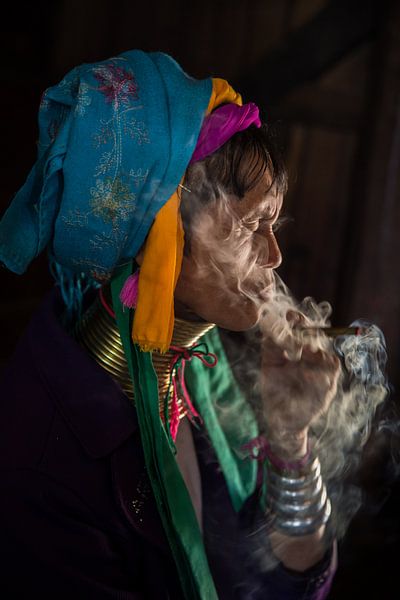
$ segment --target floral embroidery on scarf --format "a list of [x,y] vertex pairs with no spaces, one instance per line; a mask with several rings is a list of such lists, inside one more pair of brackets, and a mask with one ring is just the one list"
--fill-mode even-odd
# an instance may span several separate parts
[[134,209],[135,194],[131,192],[129,186],[118,177],[114,179],[108,178],[100,179],[96,180],[96,185],[89,190],[91,195],[90,204],[93,214],[99,217],[106,223],[112,223],[114,228],[120,220],[124,221],[129,219],[131,214]]
[[108,122],[101,122],[99,129],[93,136],[93,140],[95,148],[111,142],[112,146],[110,150],[103,152],[94,173],[95,178],[104,175],[113,170],[117,171],[121,158],[122,147],[121,134],[121,127],[123,135],[128,135],[139,145],[150,143],[149,134],[144,122],[133,119],[127,120],[126,110],[122,114],[118,113]]
[[105,103],[111,105],[112,112],[110,118],[101,120],[97,129],[92,135],[94,149],[104,146],[104,150],[98,158],[93,170],[94,185],[90,186],[87,202],[88,209],[85,213],[81,211],[70,211],[64,218],[64,222],[72,228],[86,227],[91,215],[95,216],[104,224],[101,231],[95,232],[88,241],[93,261],[88,257],[85,264],[79,265],[86,268],[90,265],[92,277],[99,281],[106,281],[110,274],[96,264],[103,252],[109,253],[113,248],[117,254],[128,238],[122,224],[130,219],[135,209],[136,196],[133,190],[146,180],[149,170],[139,168],[135,174],[121,171],[124,149],[123,139],[130,138],[138,145],[150,143],[149,134],[144,122],[132,116],[133,112],[141,109],[137,84],[134,75],[127,69],[112,63],[105,65],[100,65],[92,71],[95,81],[94,85],[80,84],[75,111],[78,115],[82,115],[91,101],[90,90],[99,91],[105,97]]
[[128,135],[133,139],[140,145],[145,144],[150,142],[149,137],[148,131],[143,121],[138,121],[135,119],[124,119],[123,124],[123,132]]
[[138,100],[138,87],[133,74],[121,67],[112,63],[107,65],[101,65],[94,70],[94,76],[101,85],[97,89],[104,94],[107,103],[111,103],[118,106],[121,105],[129,106],[130,100]]
[[71,96],[72,98],[76,98],[79,86],[79,82],[80,76],[79,71],[79,67],[72,70],[67,76],[62,79],[58,85],[59,90]]
[[115,118],[114,116],[110,121],[106,122],[104,120],[100,120],[100,125],[96,133],[92,136],[95,148],[99,148],[102,145],[104,145],[111,141],[115,138],[115,132],[112,126],[113,122]]
[[140,168],[135,170],[133,169],[129,170],[129,175],[133,182],[136,188],[137,187],[144,184],[148,177],[149,173],[149,169],[143,170]]
[[65,224],[72,228],[77,228],[86,227],[88,224],[88,217],[90,213],[84,213],[80,211],[82,210],[78,209],[68,211],[68,214],[63,216],[62,219]]
[[97,234],[91,239],[90,240],[90,245],[92,249],[97,251],[106,248],[111,248],[115,247],[115,242],[113,238],[114,237],[106,237],[105,235],[101,234]]
[[[97,216],[106,224],[111,224],[113,231],[113,235],[117,235],[119,225],[122,221],[126,221],[130,219],[131,215],[135,210],[135,204],[136,196],[130,189],[129,185],[123,182],[121,176],[114,179],[109,177],[96,180],[96,185],[90,188],[89,210],[83,213],[80,209],[70,210],[67,215],[62,217],[64,223],[73,228],[87,227],[91,215]],[[88,243],[92,243],[91,239]]]
[[96,218],[99,222],[87,240],[87,256],[73,260],[76,267],[91,275],[96,280],[101,282],[109,280],[111,272],[105,265],[101,266],[103,255],[109,255],[111,263],[118,264],[121,250],[129,240],[124,224],[132,218],[132,214],[136,209],[136,193],[145,183],[149,175],[149,169],[144,166],[128,170],[123,169],[123,165],[126,161],[127,143],[129,139],[138,147],[151,143],[148,129],[145,122],[139,116],[142,108],[137,81],[124,59],[118,58],[107,64],[100,64],[88,69],[78,68],[70,73],[59,84],[57,89],[51,88],[44,93],[41,100],[41,110],[48,111],[47,120],[48,144],[55,139],[66,114],[71,110],[77,120],[89,114],[89,108],[93,102],[93,92],[97,92],[107,107],[103,118],[97,122],[97,127],[91,134],[91,141],[95,150],[96,160],[92,167],[92,182],[88,184],[86,199],[80,206],[65,210],[61,220],[72,230],[87,229],[91,219]]
[[84,116],[86,109],[91,103],[91,99],[89,95],[89,85],[83,82],[79,86],[76,104],[75,109],[75,113],[80,116]]

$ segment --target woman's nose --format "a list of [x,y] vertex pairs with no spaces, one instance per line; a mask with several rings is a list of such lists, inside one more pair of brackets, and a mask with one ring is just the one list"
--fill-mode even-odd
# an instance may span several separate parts
[[282,261],[282,257],[278,243],[275,236],[273,232],[271,232],[268,238],[268,245],[269,249],[268,258],[268,268],[275,269],[279,267]]
[[257,264],[265,268],[275,269],[282,263],[282,256],[278,244],[272,229],[269,232],[257,233],[254,240],[256,244],[255,249],[257,256]]

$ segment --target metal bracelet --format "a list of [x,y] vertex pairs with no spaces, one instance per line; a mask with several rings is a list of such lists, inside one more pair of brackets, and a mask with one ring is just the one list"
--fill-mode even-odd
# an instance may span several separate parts
[[308,474],[298,475],[289,474],[285,475],[281,475],[277,473],[271,469],[269,469],[269,480],[271,485],[275,485],[279,487],[283,487],[285,489],[293,489],[293,490],[306,487],[311,484],[315,483],[319,477],[321,473],[320,464],[318,460],[317,462],[313,464],[313,468]]
[[328,497],[322,511],[316,515],[305,518],[303,517],[299,518],[283,519],[278,517],[274,520],[273,525],[275,529],[289,536],[294,536],[292,537],[309,535],[317,531],[328,522],[331,512],[331,503]]
[[327,499],[327,495],[325,486],[322,486],[320,491],[308,499],[300,502],[293,501],[291,502],[284,502],[277,500],[271,493],[270,498],[270,505],[276,514],[287,518],[293,516],[297,518],[304,515],[305,517],[312,516],[321,511],[325,504]]
[[315,532],[328,521],[331,511],[331,505],[321,478],[319,461],[317,457],[310,459],[308,463],[302,466],[298,471],[280,471],[270,464],[267,473],[267,500],[269,515],[274,528],[290,536],[301,536]]
[[270,495],[282,503],[302,504],[316,498],[316,496],[320,495],[322,488],[322,479],[320,475],[316,480],[312,480],[309,484],[303,487],[293,488],[285,488],[283,482],[280,486],[279,483],[270,481],[269,490]]

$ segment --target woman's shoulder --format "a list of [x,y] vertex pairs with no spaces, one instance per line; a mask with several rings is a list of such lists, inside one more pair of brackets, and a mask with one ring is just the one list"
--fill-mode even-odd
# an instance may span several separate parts
[[[65,427],[65,435],[79,445],[93,458],[106,455],[126,439],[137,427],[135,411],[122,391],[117,385],[76,342],[62,326],[59,318],[60,310],[60,298],[56,288],[46,296],[19,342],[13,355],[4,369],[0,379],[0,459],[2,466],[32,466],[41,459],[52,428],[58,425]],[[113,425],[110,433],[110,421]]]

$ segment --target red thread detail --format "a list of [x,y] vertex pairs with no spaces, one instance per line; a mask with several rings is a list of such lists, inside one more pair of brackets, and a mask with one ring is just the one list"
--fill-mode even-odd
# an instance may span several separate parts
[[113,103],[118,105],[123,104],[127,106],[130,100],[138,100],[138,86],[133,74],[125,69],[114,64],[109,64],[98,67],[94,72],[94,77],[101,85],[96,89],[103,93],[107,103]]
[[282,471],[295,471],[300,469],[306,465],[310,458],[311,450],[309,446],[307,448],[307,452],[301,459],[294,461],[286,461],[278,457],[272,452],[270,444],[264,436],[258,436],[242,446],[242,450],[249,450],[249,457],[258,461],[263,462],[266,458],[276,468]]
[[[195,408],[190,398],[185,382],[184,376],[185,364],[194,357],[199,358],[205,366],[212,368],[216,366],[218,360],[216,355],[208,352],[207,346],[204,344],[206,351],[196,350],[200,345],[189,348],[190,349],[177,346],[170,346],[170,350],[175,353],[170,362],[170,371],[173,383],[173,392],[172,410],[175,411],[175,402],[177,402],[177,393],[178,382],[182,393],[184,402],[188,410],[187,416],[193,422],[194,418],[198,418],[202,422],[201,417]],[[175,430],[175,419],[174,422],[174,427],[172,427],[172,416],[171,414],[170,431],[173,440],[177,433],[177,429]],[[211,363],[205,357],[211,357]],[[177,427],[179,426],[179,413],[178,416],[178,423]]]
[[100,300],[103,306],[109,315],[110,315],[114,320],[116,316],[115,313],[107,303],[104,297],[103,291],[101,287],[99,290],[99,294]]

